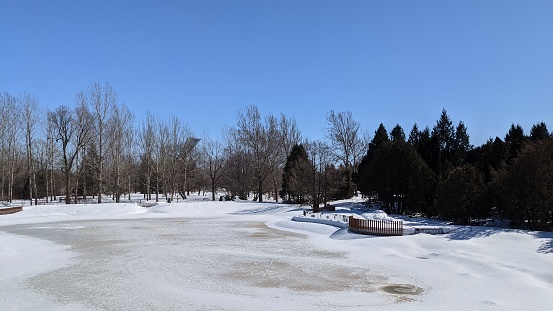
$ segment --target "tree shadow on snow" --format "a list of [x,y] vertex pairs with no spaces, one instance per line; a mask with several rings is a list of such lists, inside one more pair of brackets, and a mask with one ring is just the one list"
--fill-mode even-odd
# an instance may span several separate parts
[[543,241],[541,246],[537,249],[537,252],[543,254],[552,254],[553,252],[553,232],[540,232],[535,235],[539,238],[544,238],[548,240]]
[[251,209],[244,210],[232,213],[230,214],[235,215],[252,215],[269,214],[273,214],[277,212],[279,210],[283,208],[283,205],[269,204],[266,205],[268,206],[264,206]]
[[542,245],[539,247],[537,251],[538,253],[547,254],[553,253],[553,239],[550,239],[550,240],[542,242]]
[[288,210],[287,212],[301,212],[305,210],[306,212],[311,210],[311,207],[306,207],[308,208],[297,208]]
[[471,226],[467,226],[463,227],[460,227],[454,230],[449,233],[449,239],[454,240],[469,240],[475,238],[487,237],[502,231],[502,229]]
[[538,253],[545,254],[553,254],[553,232],[540,232],[523,230],[513,229],[494,228],[473,226],[473,227],[466,226],[453,230],[449,235],[449,239],[454,240],[469,240],[473,238],[477,238],[486,237],[499,233],[507,231],[512,232],[529,235],[536,238],[540,238],[545,239],[537,250]]

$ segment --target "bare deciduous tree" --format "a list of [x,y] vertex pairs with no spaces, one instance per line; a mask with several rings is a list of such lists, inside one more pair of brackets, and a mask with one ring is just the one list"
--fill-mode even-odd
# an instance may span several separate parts
[[331,149],[325,142],[319,141],[313,141],[309,142],[305,142],[305,145],[314,170],[312,178],[312,197],[313,195],[312,205],[315,212],[319,211],[319,207],[322,202],[326,206],[328,196],[327,195],[328,185],[327,170],[332,162],[332,154]]
[[[20,141],[19,137],[21,133],[20,128],[21,116],[17,103],[17,99],[9,93],[3,93],[1,97],[1,130],[2,142],[1,146],[2,174],[2,200],[6,200],[10,202],[13,200],[13,189],[15,181],[15,176],[19,166],[20,150],[19,141]],[[4,187],[7,183],[7,193],[5,197],[4,193]]]
[[127,154],[131,151],[133,127],[133,115],[126,105],[122,104],[121,106],[115,106],[109,127],[112,140],[112,146],[110,154],[113,171],[113,187],[116,203],[119,203],[124,188],[122,184],[123,167],[125,158],[127,158]]
[[[54,170],[55,158],[55,130],[54,125],[51,119],[47,117],[46,136],[46,164],[47,162],[45,185],[46,183],[46,199],[47,203],[50,196],[50,201],[53,201],[55,196]],[[47,116],[48,116],[49,116],[51,112],[47,112]]]
[[149,113],[147,113],[146,118],[142,123],[140,131],[141,157],[141,161],[144,167],[145,191],[144,195],[146,200],[151,200],[151,180],[153,175],[154,169],[154,154],[156,151],[157,140],[156,138],[157,132],[155,127],[156,123],[154,117]]
[[54,127],[55,133],[54,137],[57,142],[61,144],[63,161],[62,171],[65,177],[65,198],[66,204],[70,204],[71,184],[71,175],[76,158],[82,146],[86,144],[89,136],[90,126],[90,114],[85,104],[84,94],[82,92],[76,95],[77,108],[72,110],[66,106],[60,106],[53,112],[49,112],[49,118]]
[[[280,181],[276,176],[281,176],[281,170],[285,163],[287,155],[293,144],[298,143],[299,139],[299,133],[296,128],[294,121],[282,116],[280,120],[273,115],[269,115],[262,119],[257,106],[249,106],[245,110],[241,110],[238,115],[236,134],[237,139],[242,145],[246,153],[251,155],[253,172],[253,178],[256,182],[257,186],[257,195],[260,202],[263,202],[263,195],[266,189],[271,186],[268,182],[270,177],[273,176],[273,185],[276,189]],[[278,195],[275,195],[275,199],[278,199]]]
[[226,155],[225,163],[223,165],[223,171],[224,171],[222,183],[232,198],[236,196],[243,200],[247,199],[251,190],[255,187],[251,176],[253,171],[252,166],[251,154],[239,140],[238,131],[234,128],[228,128],[223,131],[226,147],[225,151]]
[[36,176],[33,159],[34,143],[36,133],[35,132],[39,122],[37,113],[38,107],[37,100],[29,94],[23,94],[20,99],[22,108],[25,127],[26,154],[27,156],[27,174],[29,189],[29,196],[30,204],[33,205],[33,197],[37,198]]
[[353,195],[352,175],[355,171],[358,164],[366,148],[366,143],[362,134],[360,131],[360,123],[354,120],[350,111],[335,113],[332,109],[327,115],[327,122],[326,135],[332,144],[332,145],[336,159],[345,167],[348,172],[348,187],[347,192]]
[[98,160],[96,164],[96,168],[98,173],[97,179],[98,183],[98,203],[102,203],[102,195],[104,191],[105,176],[104,175],[104,168],[106,156],[113,144],[112,137],[109,136],[109,131],[110,119],[112,118],[117,99],[117,95],[111,86],[107,82],[103,87],[98,81],[90,85],[88,92],[88,97],[90,109],[92,117],[92,125],[94,141],[92,142],[95,144],[98,151]]
[[210,184],[212,196],[212,200],[215,201],[216,190],[223,175],[223,167],[225,159],[224,148],[223,144],[218,141],[213,140],[209,139],[204,139],[203,146],[204,168],[210,180]]

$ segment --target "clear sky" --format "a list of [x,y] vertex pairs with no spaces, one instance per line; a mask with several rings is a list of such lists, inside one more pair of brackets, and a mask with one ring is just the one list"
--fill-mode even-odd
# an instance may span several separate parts
[[445,107],[454,123],[464,120],[473,144],[480,145],[490,137],[503,137],[512,123],[520,123],[527,134],[534,123],[543,121],[553,131],[553,1],[470,0],[456,1],[393,1],[334,1],[270,0],[238,1],[227,0],[179,1],[53,1],[0,0],[0,91],[17,95],[21,92],[33,93],[41,105],[52,109],[63,104],[72,105],[75,93],[86,89],[91,81],[108,82],[140,121],[148,111],[163,118],[175,115],[187,122],[198,135],[205,131],[217,138],[225,125],[234,126],[238,109],[256,104],[262,113],[284,114],[296,119],[304,137],[324,139],[325,116],[331,110],[352,112],[355,119],[372,135],[381,121],[390,130],[398,122],[408,134],[413,124],[432,127]]

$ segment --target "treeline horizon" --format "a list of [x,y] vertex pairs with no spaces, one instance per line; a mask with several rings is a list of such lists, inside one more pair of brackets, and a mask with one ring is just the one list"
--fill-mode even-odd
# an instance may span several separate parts
[[415,123],[407,135],[399,123],[390,131],[381,123],[371,136],[367,134],[349,111],[341,112],[329,111],[326,117],[325,140],[311,140],[302,136],[295,120],[282,114],[261,116],[257,106],[248,106],[238,111],[235,125],[224,128],[221,140],[196,136],[187,123],[174,115],[164,119],[148,114],[138,123],[129,108],[119,101],[117,93],[108,83],[93,82],[84,90],[76,94],[73,105],[61,105],[50,111],[41,107],[35,97],[26,93],[16,97],[7,92],[0,93],[0,161],[2,168],[0,201],[23,199],[35,204],[64,200],[66,204],[82,202],[91,196],[101,204],[103,195],[111,195],[116,202],[121,202],[132,193],[142,193],[147,200],[172,200],[176,197],[185,198],[191,192],[210,191],[212,200],[221,199],[214,196],[219,190],[226,194],[224,199],[263,200],[268,197],[286,202],[311,204],[315,210],[329,201],[349,198],[359,192],[372,204],[377,204],[390,213],[438,218],[464,224],[492,217],[501,217],[509,220],[512,227],[551,231],[553,222],[553,136],[544,122],[535,123],[527,134],[520,125],[513,124],[503,138],[490,139],[480,146],[472,146],[463,120],[454,125],[444,108],[432,128],[426,126],[422,129]]

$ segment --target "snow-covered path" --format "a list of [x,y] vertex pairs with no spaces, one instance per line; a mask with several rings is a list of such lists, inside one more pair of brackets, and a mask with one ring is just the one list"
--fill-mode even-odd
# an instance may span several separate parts
[[[463,310],[549,310],[553,302],[553,238],[552,234],[487,228],[464,228],[443,236],[420,235],[397,237],[370,237],[351,234],[346,230],[318,224],[292,222],[291,217],[302,212],[298,207],[270,203],[198,202],[161,205],[147,210],[135,205],[43,206],[0,217],[0,305],[11,310],[165,310],[169,309],[192,310],[366,310],[423,310],[434,309]],[[399,285],[403,292],[390,290],[393,285]]]

